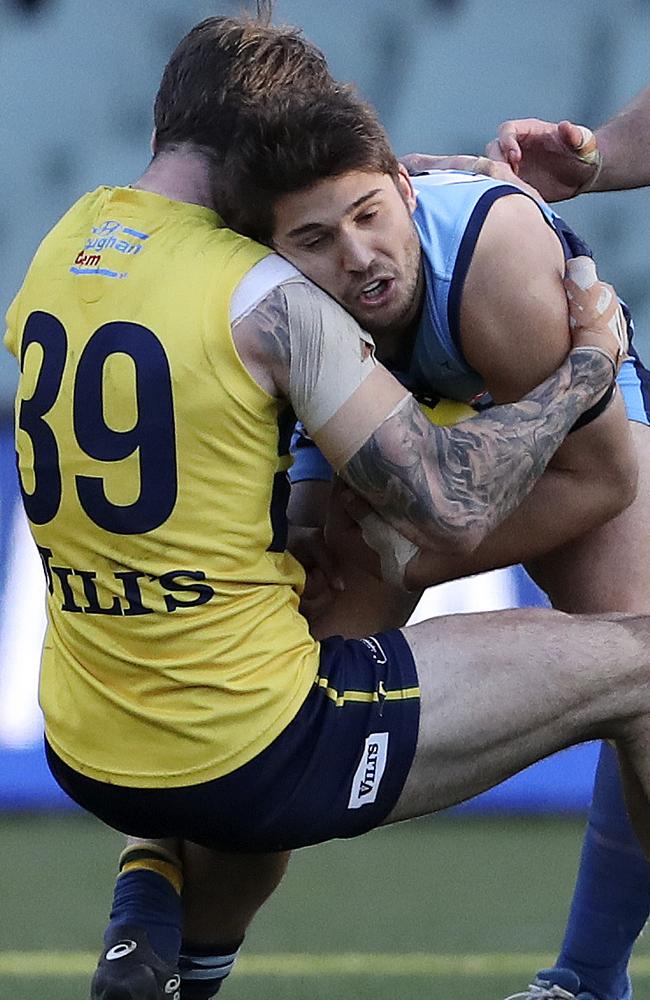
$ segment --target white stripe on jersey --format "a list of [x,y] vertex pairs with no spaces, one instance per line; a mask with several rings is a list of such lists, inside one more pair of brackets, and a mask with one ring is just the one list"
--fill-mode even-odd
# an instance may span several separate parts
[[511,182],[498,180],[479,173],[470,173],[465,171],[455,170],[437,170],[432,170],[414,175],[411,179],[413,186],[417,189],[418,184],[421,183],[429,187],[434,186],[442,186],[450,184],[471,183],[484,183],[489,180],[492,187],[495,183],[513,186]]

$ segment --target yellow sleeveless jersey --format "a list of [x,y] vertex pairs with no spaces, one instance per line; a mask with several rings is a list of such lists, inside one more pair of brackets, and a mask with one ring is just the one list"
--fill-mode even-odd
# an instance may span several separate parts
[[252,759],[286,727],[304,700],[316,676],[319,650],[297,609],[303,570],[285,550],[283,501],[290,415],[255,383],[241,363],[232,341],[229,314],[231,297],[240,281],[269,251],[227,230],[213,211],[136,190],[102,188],[80,199],[45,239],[7,316],[7,344],[22,364],[16,411],[19,469],[26,510],[47,576],[49,624],[42,661],[40,695],[49,743],[67,764],[95,779],[131,786],[178,786],[217,778]]

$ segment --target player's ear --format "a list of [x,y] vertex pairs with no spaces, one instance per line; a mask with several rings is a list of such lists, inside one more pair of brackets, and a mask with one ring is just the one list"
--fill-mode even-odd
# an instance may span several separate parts
[[396,181],[397,187],[412,215],[416,207],[417,197],[411,179],[406,168],[400,163],[398,166],[398,175]]

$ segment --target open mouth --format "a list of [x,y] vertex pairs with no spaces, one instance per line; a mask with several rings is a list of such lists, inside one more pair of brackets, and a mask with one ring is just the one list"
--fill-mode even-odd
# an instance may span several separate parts
[[362,287],[359,297],[363,305],[382,304],[387,297],[394,283],[394,279],[390,278],[378,278]]

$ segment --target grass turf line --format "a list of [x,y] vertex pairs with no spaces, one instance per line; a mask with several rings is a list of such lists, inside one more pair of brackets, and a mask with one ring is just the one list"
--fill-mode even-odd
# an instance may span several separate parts
[[[542,967],[550,962],[549,954],[529,953],[494,953],[440,954],[412,953],[400,954],[350,952],[346,953],[279,953],[242,956],[237,965],[237,977],[348,976],[412,977],[417,976],[500,976],[504,974],[528,976],[531,969]],[[54,951],[0,951],[0,976],[21,978],[89,976],[96,966],[97,953]],[[650,956],[639,956],[632,959],[631,970],[635,978],[650,978]]]

